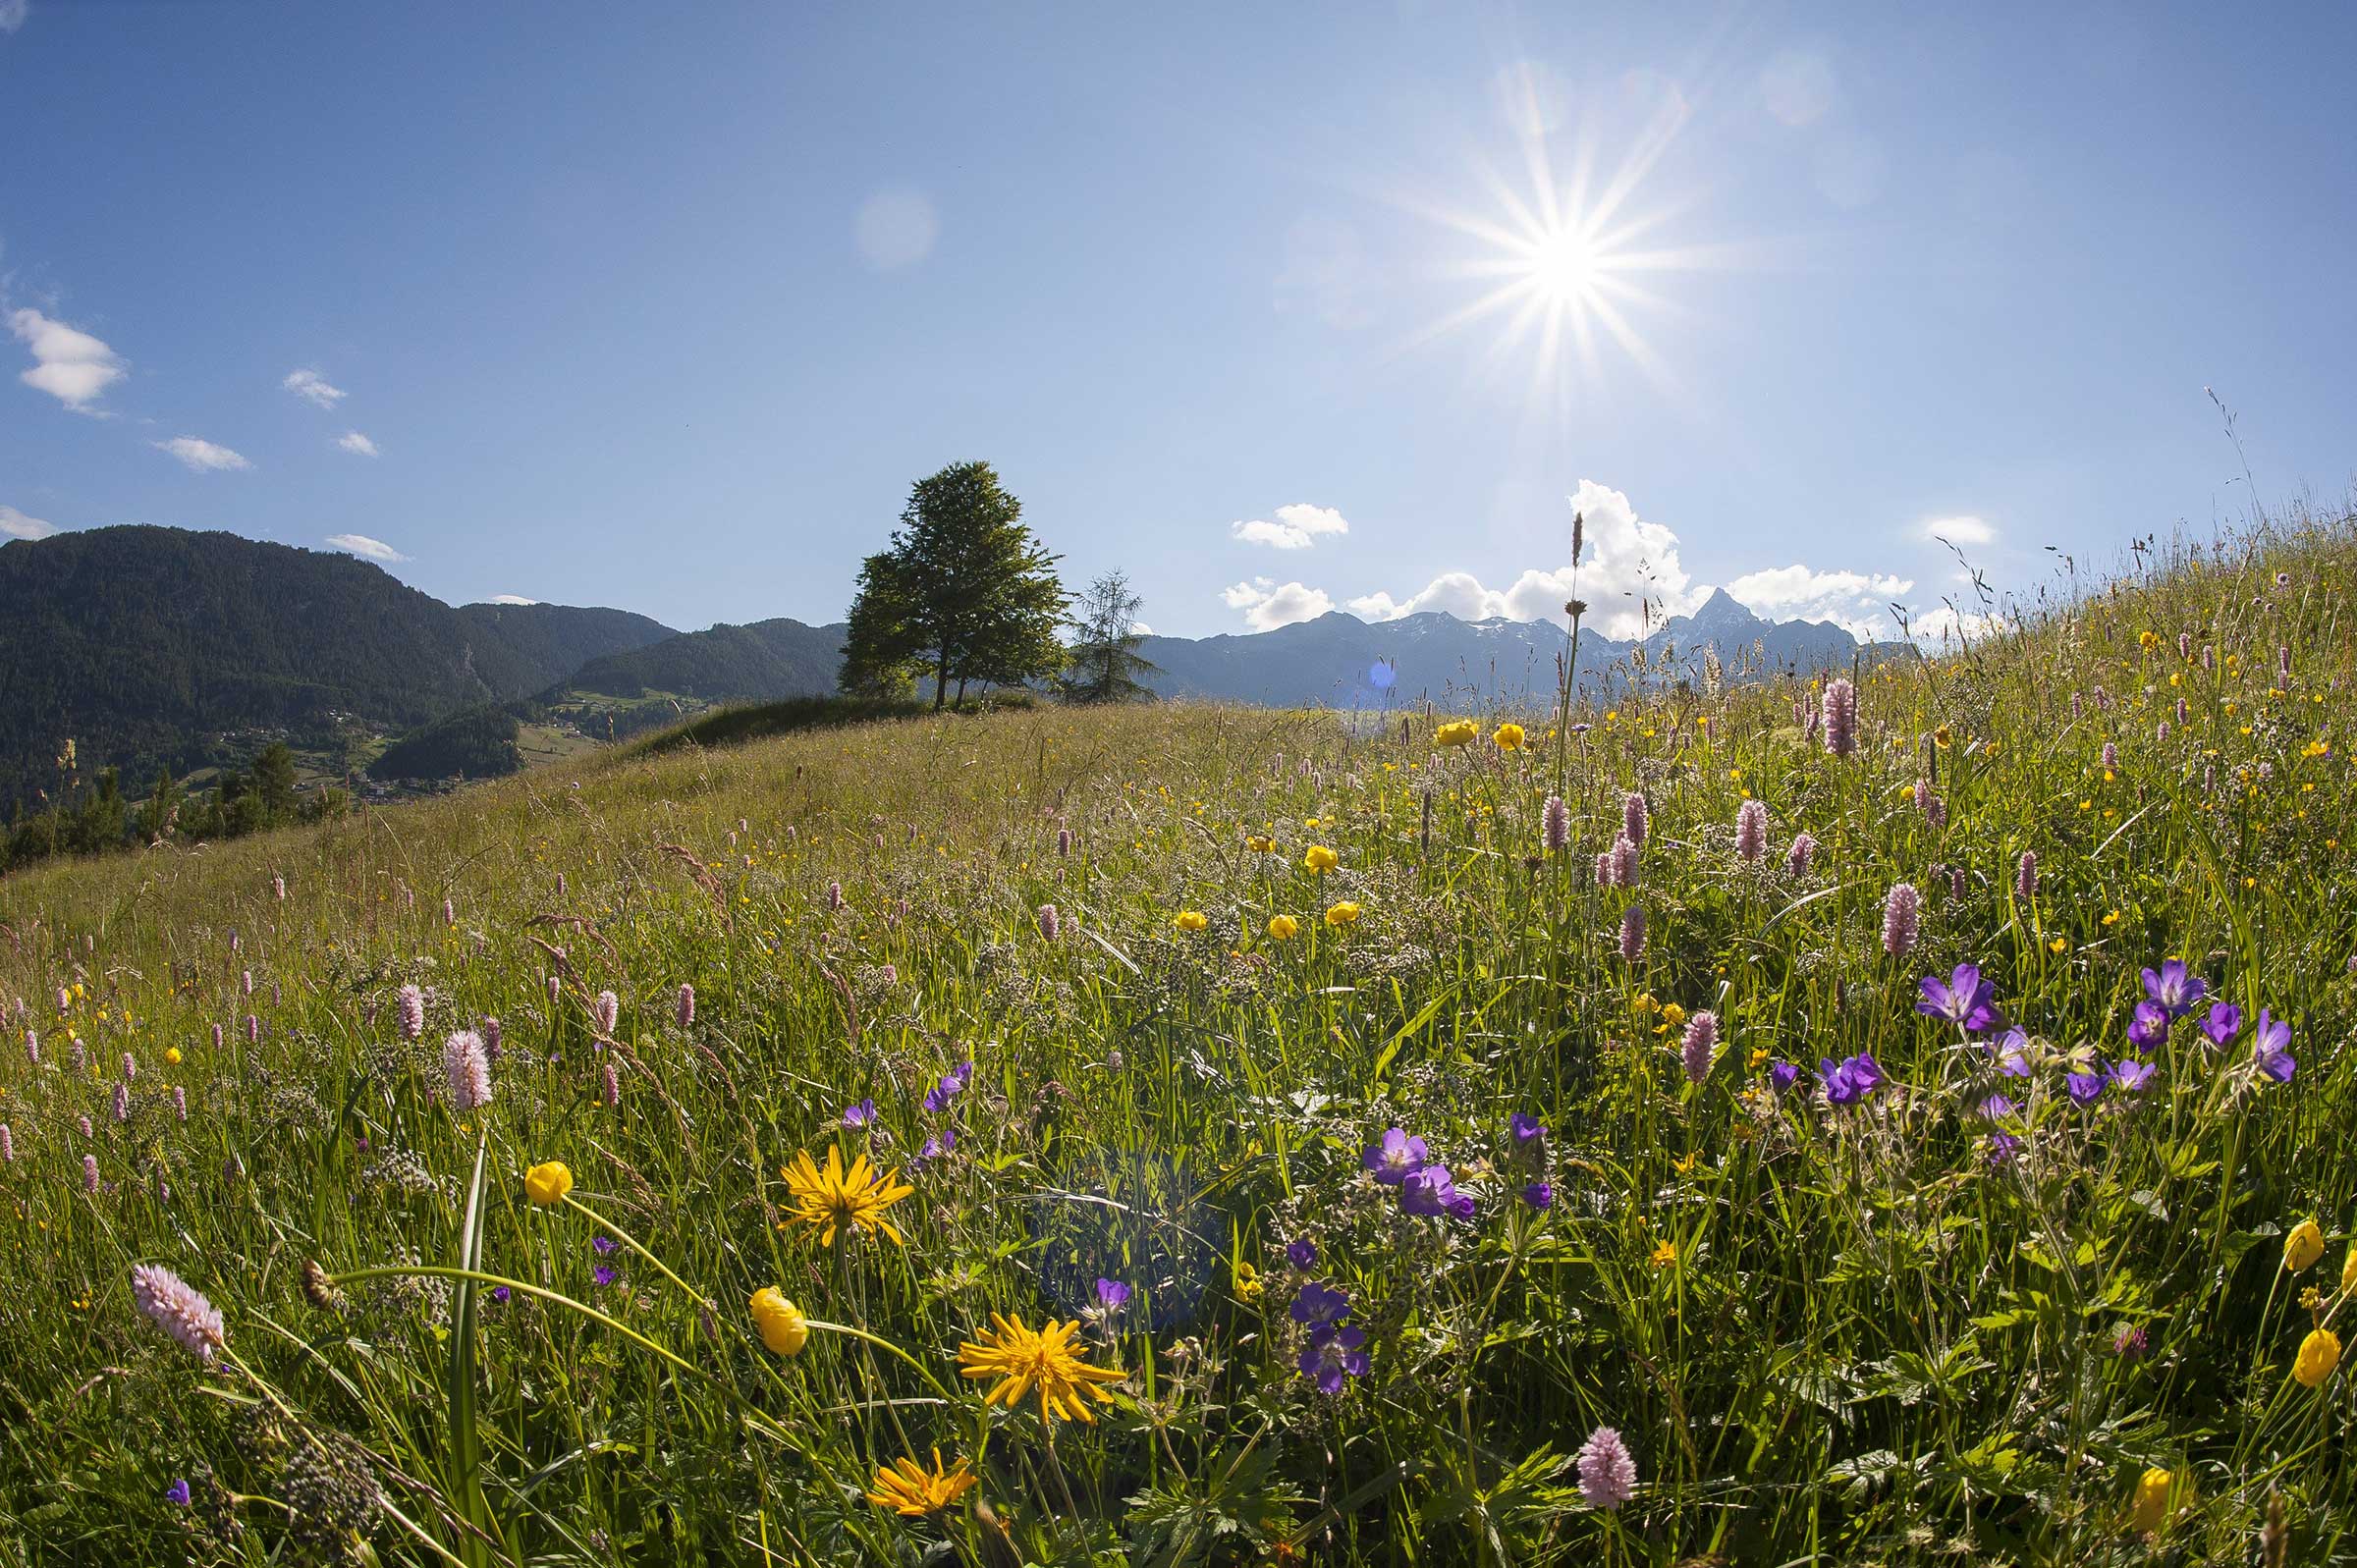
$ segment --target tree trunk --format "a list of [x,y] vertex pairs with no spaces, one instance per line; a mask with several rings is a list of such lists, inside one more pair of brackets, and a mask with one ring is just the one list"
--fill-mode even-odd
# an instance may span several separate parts
[[947,665],[949,657],[949,644],[945,641],[940,651],[936,672],[936,696],[935,711],[941,711],[947,699]]

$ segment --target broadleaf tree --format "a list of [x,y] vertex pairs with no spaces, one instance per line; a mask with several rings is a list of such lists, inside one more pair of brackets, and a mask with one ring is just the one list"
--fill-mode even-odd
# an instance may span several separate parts
[[935,679],[935,708],[963,697],[969,682],[1015,685],[1061,674],[1066,656],[1061,636],[1069,601],[1055,570],[1057,560],[1022,523],[1020,501],[1004,488],[990,463],[970,461],[951,465],[915,484],[887,550],[866,560],[849,621],[840,683],[849,692],[865,695],[890,694],[922,674]]

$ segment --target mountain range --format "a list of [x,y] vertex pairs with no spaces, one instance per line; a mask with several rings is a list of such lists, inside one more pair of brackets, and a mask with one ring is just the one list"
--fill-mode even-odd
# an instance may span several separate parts
[[[230,739],[243,731],[283,731],[323,745],[348,727],[394,733],[488,705],[670,694],[704,702],[770,701],[832,691],[845,628],[781,619],[683,633],[630,611],[537,604],[444,604],[356,558],[209,532],[123,525],[0,545],[0,809],[30,801],[59,776],[57,758],[67,736],[76,739],[82,772],[118,765],[135,791],[161,766],[182,773],[239,754]],[[1158,668],[1144,682],[1163,696],[1358,709],[1515,700],[1553,689],[1569,637],[1562,625],[1423,613],[1376,623],[1339,612],[1269,631],[1193,639],[1147,635],[1138,650]],[[1622,680],[1699,678],[1714,654],[1726,679],[1807,672],[1882,656],[1904,645],[1863,643],[1832,622],[1768,622],[1722,591],[1636,642],[1582,631],[1578,675],[1592,690]]]

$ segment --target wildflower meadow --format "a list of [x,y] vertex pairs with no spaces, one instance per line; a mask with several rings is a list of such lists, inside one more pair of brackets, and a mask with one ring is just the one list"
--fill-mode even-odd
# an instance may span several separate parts
[[2357,877],[2349,726],[2357,668],[2357,529],[2337,520],[2139,552],[2101,590],[2056,594],[1958,648],[1810,676],[1625,670],[1556,707],[1495,712],[1460,694],[1359,715],[1174,704],[929,715],[707,749],[617,750],[428,801],[219,843],[49,867],[0,881],[0,1189],[8,1229],[0,1312],[0,1558],[29,1563],[800,1564],[2346,1562],[2357,1549],[2357,1406],[2341,1348],[2357,1325]]

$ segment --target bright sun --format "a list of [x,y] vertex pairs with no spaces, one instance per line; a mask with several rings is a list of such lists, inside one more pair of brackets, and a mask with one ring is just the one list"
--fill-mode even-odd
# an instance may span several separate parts
[[1567,304],[1588,304],[1598,286],[1602,261],[1584,234],[1569,230],[1560,230],[1542,237],[1529,252],[1527,265],[1530,282],[1553,301]]

